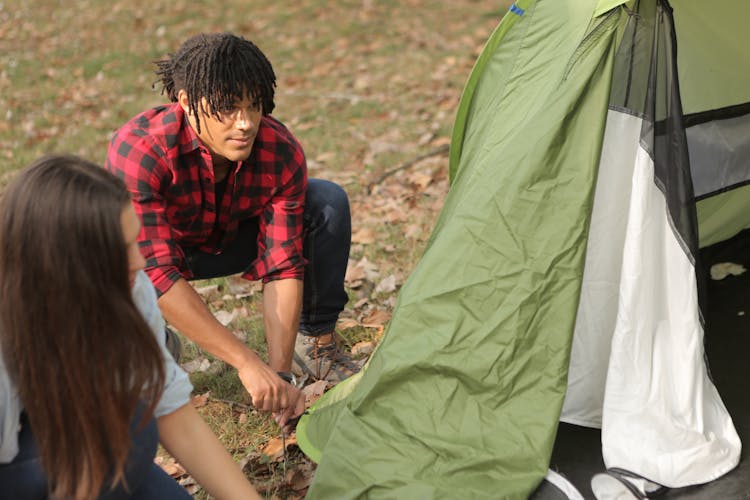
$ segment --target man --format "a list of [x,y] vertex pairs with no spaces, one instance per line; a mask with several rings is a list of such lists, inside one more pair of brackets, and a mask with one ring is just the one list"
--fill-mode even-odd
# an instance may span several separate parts
[[[136,116],[115,133],[109,148],[106,167],[126,182],[143,225],[138,242],[147,262],[146,271],[159,293],[159,305],[167,322],[210,353],[238,369],[239,377],[258,409],[277,412],[300,404],[301,392],[289,383],[296,343],[298,365],[312,376],[336,381],[353,372],[354,367],[340,362],[334,330],[336,321],[347,300],[343,284],[349,252],[351,229],[348,199],[342,188],[330,182],[308,178],[303,148],[283,124],[270,115],[274,108],[275,75],[268,59],[251,41],[228,33],[197,35],[185,41],[175,54],[156,63],[163,90],[172,103],[151,109]],[[263,279],[263,312],[268,354],[268,365],[217,320],[187,280],[241,273],[249,280]]]

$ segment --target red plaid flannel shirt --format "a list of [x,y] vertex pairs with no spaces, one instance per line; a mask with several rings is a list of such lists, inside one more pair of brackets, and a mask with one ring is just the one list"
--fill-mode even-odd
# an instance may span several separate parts
[[109,147],[106,168],[125,181],[143,226],[138,239],[141,250],[147,262],[146,271],[160,294],[165,293],[179,278],[192,278],[184,259],[183,247],[197,247],[200,251],[218,254],[223,246],[235,239],[239,222],[252,217],[259,217],[258,257],[243,276],[250,280],[302,279],[305,261],[302,255],[302,218],[307,181],[307,170],[303,149],[282,123],[269,116],[263,116],[249,159],[238,163],[233,175],[229,173],[225,195],[218,208],[214,193],[214,177],[211,156],[187,121],[182,109],[177,103],[154,108],[136,116],[115,133]]

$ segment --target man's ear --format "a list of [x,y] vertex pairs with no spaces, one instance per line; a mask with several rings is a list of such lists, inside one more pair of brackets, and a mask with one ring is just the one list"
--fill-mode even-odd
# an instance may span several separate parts
[[189,115],[189,105],[188,96],[187,92],[183,89],[179,89],[177,96],[177,100],[180,105],[185,113]]

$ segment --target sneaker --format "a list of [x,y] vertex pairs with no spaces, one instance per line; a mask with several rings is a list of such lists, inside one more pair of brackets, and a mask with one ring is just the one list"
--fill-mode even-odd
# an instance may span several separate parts
[[169,351],[173,358],[176,363],[179,363],[183,351],[181,339],[177,333],[168,327],[165,327],[166,345],[167,350]]
[[336,384],[356,373],[361,368],[360,364],[352,360],[352,358],[339,350],[337,335],[334,333],[330,342],[325,344],[320,344],[317,337],[298,333],[295,344],[295,351],[293,356],[295,368],[301,373],[317,380],[325,380],[330,383]]

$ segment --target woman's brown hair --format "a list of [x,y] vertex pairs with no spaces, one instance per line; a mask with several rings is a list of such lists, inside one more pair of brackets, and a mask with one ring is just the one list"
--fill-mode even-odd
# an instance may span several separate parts
[[48,474],[52,496],[77,499],[98,497],[100,490],[123,482],[125,464],[132,440],[128,428],[139,407],[146,409],[141,424],[151,415],[163,388],[164,372],[162,356],[153,334],[134,304],[129,283],[129,266],[120,215],[130,201],[123,182],[97,165],[73,156],[51,156],[40,159],[22,172],[7,189],[0,204],[0,348],[28,416],[44,470]]

